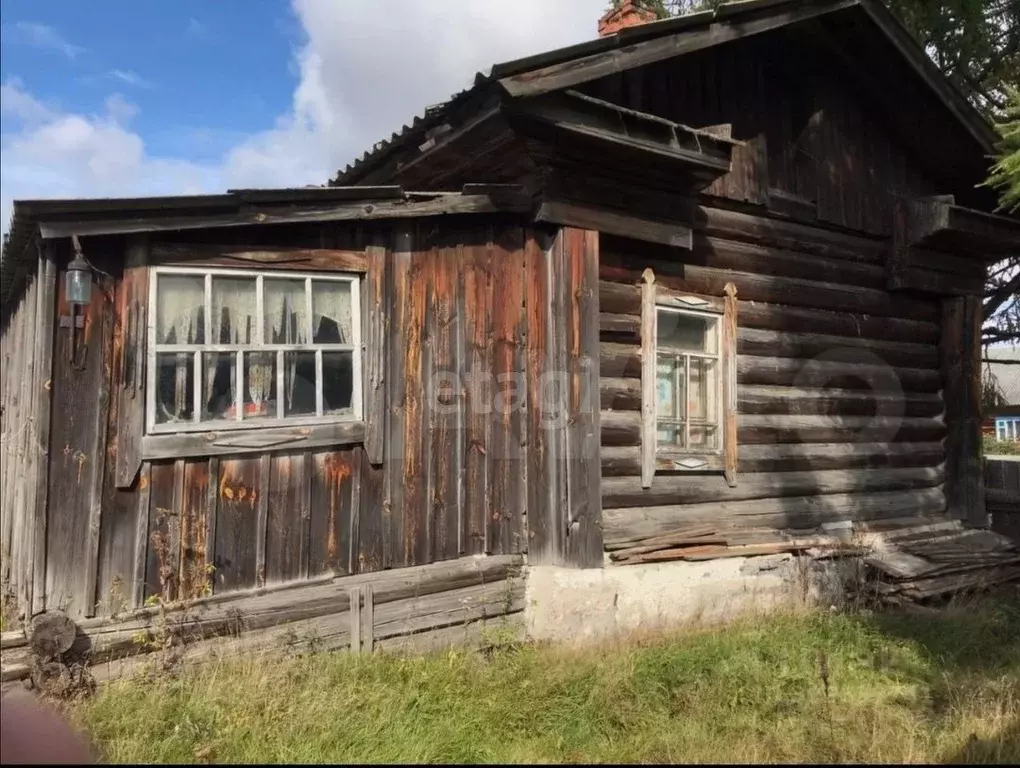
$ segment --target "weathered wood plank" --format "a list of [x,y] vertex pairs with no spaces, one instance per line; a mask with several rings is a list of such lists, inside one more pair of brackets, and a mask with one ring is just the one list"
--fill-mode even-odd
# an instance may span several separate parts
[[365,449],[369,463],[380,465],[384,457],[384,441],[386,410],[386,370],[388,337],[385,332],[386,294],[386,245],[382,237],[378,237],[365,249],[368,269],[365,281],[363,331],[368,342],[366,349],[365,381],[363,401],[365,405]]
[[266,564],[265,583],[285,582],[304,577],[300,563],[303,545],[302,535],[305,519],[302,501],[307,492],[310,498],[310,486],[306,490],[305,453],[279,454],[272,457],[267,505]]
[[146,311],[149,301],[149,245],[145,234],[131,237],[127,245],[125,266],[118,296],[116,319],[121,339],[122,358],[114,380],[117,418],[116,437],[116,487],[131,488],[143,460],[142,442],[145,422],[145,389]]
[[270,489],[271,455],[267,453],[259,457],[259,471],[258,476],[257,499],[255,504],[256,514],[254,535],[255,539],[255,565],[256,584],[264,587],[266,574],[266,543],[268,523],[268,509]]
[[147,435],[141,439],[141,453],[144,459],[152,461],[170,458],[185,457],[234,456],[248,454],[263,454],[270,451],[290,451],[301,449],[344,446],[361,443],[365,436],[365,423],[358,421],[343,421],[306,426],[259,428],[257,435],[243,430],[225,430],[217,432],[205,432]]
[[135,530],[134,551],[134,561],[131,604],[135,608],[139,608],[144,604],[146,593],[149,535],[149,518],[151,486],[151,464],[145,462],[142,466],[137,481]]
[[183,501],[180,519],[180,548],[178,582],[178,598],[183,599],[194,599],[212,592],[212,580],[209,567],[213,562],[208,558],[208,547],[210,483],[215,486],[215,478],[210,477],[208,460],[185,461],[182,494]]
[[368,272],[369,260],[366,251],[358,251],[323,248],[318,249],[256,246],[235,244],[213,245],[201,243],[154,243],[150,250],[150,263],[169,266],[224,267],[270,270],[339,271],[362,273]]
[[568,523],[566,561],[574,567],[585,568],[601,567],[603,560],[602,549],[599,445],[600,423],[596,396],[600,372],[599,366],[598,295],[599,231],[567,228],[561,232],[569,276],[567,304],[569,323],[567,354],[567,370],[570,378],[567,423],[568,479]]
[[[485,552],[487,523],[492,513],[488,452],[491,438],[491,408],[494,396],[491,375],[493,362],[492,329],[493,287],[492,264],[487,245],[476,245],[466,254],[463,268],[464,322],[466,369],[468,375],[467,446],[465,474],[465,490],[466,528],[464,532],[464,551],[474,554]],[[483,242],[481,232],[477,232],[469,242]]]
[[392,200],[323,205],[281,206],[267,206],[251,205],[239,212],[185,216],[135,217],[128,219],[46,221],[40,225],[40,234],[45,239],[65,238],[74,235],[124,234],[157,231],[169,231],[259,225],[314,223],[341,221],[361,221],[418,218],[437,215],[509,212],[530,212],[531,200],[499,197],[498,201],[487,195],[457,195],[441,193],[430,199]]
[[462,510],[461,505],[461,488],[463,471],[462,432],[465,415],[465,406],[460,373],[463,355],[460,340],[462,322],[459,281],[461,248],[457,242],[446,242],[438,258],[434,274],[433,310],[430,314],[434,374],[427,383],[431,387],[428,398],[434,406],[435,426],[432,435],[433,444],[431,473],[434,481],[432,497],[428,500],[433,517],[433,559],[451,559],[460,555]]
[[431,540],[429,535],[430,507],[427,501],[429,477],[431,437],[428,431],[429,407],[425,397],[425,383],[430,376],[431,356],[431,345],[425,337],[428,289],[431,279],[434,256],[420,230],[419,237],[411,257],[406,296],[403,357],[405,362],[402,383],[404,390],[403,433],[403,451],[400,457],[403,504],[397,523],[401,528],[402,551],[397,552],[398,562],[404,565],[420,565],[430,561]]
[[341,546],[341,531],[350,531],[351,496],[354,450],[313,453],[312,491],[311,496],[311,536],[310,575],[314,576],[326,573],[348,573],[347,552],[343,552]]
[[402,225],[395,233],[394,247],[387,264],[386,324],[385,332],[389,342],[387,363],[386,400],[384,501],[382,506],[383,568],[404,565],[406,545],[404,534],[405,497],[403,463],[405,450],[404,439],[406,416],[406,350],[409,319],[409,275],[414,245],[414,231],[410,226]]
[[540,563],[555,563],[562,544],[563,526],[557,525],[557,509],[554,502],[556,496],[555,445],[551,428],[558,418],[556,398],[559,394],[549,391],[548,374],[554,370],[551,345],[556,323],[552,311],[551,258],[555,240],[542,230],[534,230],[529,232],[525,248],[525,283],[528,333],[525,342],[526,348],[528,413],[526,458],[529,560]]
[[261,461],[258,457],[220,459],[219,496],[217,504],[215,546],[216,556],[215,564],[216,570],[215,589],[217,594],[255,586],[257,582],[256,529],[259,498]]

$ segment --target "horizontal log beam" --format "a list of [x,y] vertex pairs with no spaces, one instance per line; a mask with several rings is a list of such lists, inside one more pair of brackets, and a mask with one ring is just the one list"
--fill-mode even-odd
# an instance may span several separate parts
[[[857,416],[842,417],[787,415],[763,415],[755,416],[741,415],[738,422],[738,445],[819,443],[928,442],[940,440],[945,436],[946,426],[940,419]],[[633,446],[641,444],[640,413],[635,411],[603,411],[602,416],[602,446]]]
[[[740,327],[792,332],[808,332],[852,338],[895,341],[923,344],[937,344],[939,339],[939,326],[937,322],[913,320],[896,317],[873,317],[862,311],[850,312],[839,312],[830,307],[824,309],[797,307],[751,301],[740,301],[739,306]],[[640,289],[630,273],[622,281],[617,274],[602,272],[599,287],[601,312],[609,314],[640,315]]]
[[815,472],[785,472],[741,475],[738,485],[730,488],[721,476],[657,475],[651,488],[642,489],[640,478],[624,477],[607,478],[602,481],[603,510],[627,507],[729,501],[848,493],[888,491],[933,487],[945,481],[942,467],[928,468],[839,470]]
[[92,664],[139,653],[138,633],[152,632],[159,621],[167,621],[191,640],[266,628],[289,622],[346,612],[349,607],[348,590],[354,586],[371,583],[375,606],[503,580],[516,573],[521,561],[518,556],[494,556],[480,559],[466,558],[423,566],[326,580],[311,584],[298,583],[275,589],[258,591],[253,594],[237,593],[202,599],[180,606],[167,606],[164,618],[158,609],[144,609],[122,617],[87,620],[79,624],[80,635],[76,641],[77,650],[90,653]]
[[[936,466],[944,462],[945,454],[940,442],[917,443],[819,443],[739,446],[739,472],[746,473],[840,470],[874,468],[898,468]],[[640,476],[641,467],[639,447],[614,446],[601,448],[602,477],[621,477]]]
[[[777,415],[781,414],[831,416],[869,416],[880,413],[886,414],[897,413],[905,417],[940,417],[944,411],[944,405],[939,393],[918,393],[884,394],[868,390],[758,386],[749,385],[740,387],[738,402],[740,413],[750,415]],[[620,406],[626,403],[626,399],[619,399]],[[627,410],[619,406],[614,406],[616,410]]]
[[740,355],[738,359],[738,382],[742,385],[792,386],[800,388],[827,387],[850,389],[865,389],[888,394],[898,394],[902,391],[915,392],[938,392],[942,385],[940,373],[936,370],[860,364],[853,363],[750,356]]
[[890,363],[901,367],[939,369],[939,354],[937,346],[902,342],[895,342],[813,333],[792,333],[750,328],[745,327],[738,330],[738,354],[790,358],[815,358],[821,356],[831,362],[876,363]]
[[604,543],[607,550],[613,551],[641,545],[647,539],[684,531],[693,525],[712,524],[720,531],[763,528],[800,530],[814,528],[826,523],[848,520],[861,521],[913,516],[936,516],[945,512],[946,504],[941,487],[879,492],[863,491],[825,495],[714,502],[685,505],[651,506],[605,510],[603,518]]
[[945,424],[939,419],[857,416],[842,417],[782,415],[762,415],[758,416],[741,416],[738,441],[740,445],[752,445],[794,443],[844,443],[901,442],[927,442],[941,440],[946,434]]
[[690,227],[678,222],[667,222],[651,220],[623,214],[608,210],[559,202],[548,201],[541,204],[535,218],[536,222],[544,222],[622,236],[688,250],[691,248],[692,238]]
[[[738,272],[683,264],[683,277],[656,274],[656,284],[667,288],[712,296],[721,296],[727,283],[734,284],[742,301],[760,302],[852,313],[932,322],[937,319],[939,310],[936,302],[897,295],[887,291],[819,281],[748,272]],[[600,269],[600,278],[636,284],[641,274],[631,267],[609,266],[604,263]],[[645,264],[654,268],[655,264]]]
[[[868,390],[783,387],[744,385],[738,389],[738,412],[747,415],[778,415],[782,414],[844,416],[869,416],[879,413],[900,413],[905,417],[940,417],[945,409],[939,393],[909,393],[885,395]],[[635,378],[601,377],[600,388],[602,409],[616,411],[640,411],[640,380]]]

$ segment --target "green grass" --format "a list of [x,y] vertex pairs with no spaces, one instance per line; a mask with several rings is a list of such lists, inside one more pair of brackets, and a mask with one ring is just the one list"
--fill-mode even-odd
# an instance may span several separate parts
[[461,650],[422,658],[364,657],[322,653],[299,658],[249,658],[198,667],[176,679],[122,681],[104,686],[93,700],[71,706],[73,718],[86,727],[103,758],[116,762],[616,762],[847,762],[1020,761],[1020,603],[1001,602],[931,617],[825,614],[750,620],[730,628],[655,637],[585,651],[524,646],[502,650],[487,658]]
[[983,450],[985,456],[1002,455],[1012,456],[1015,455],[1020,455],[1020,443],[1013,441],[999,441],[987,436],[983,438]]

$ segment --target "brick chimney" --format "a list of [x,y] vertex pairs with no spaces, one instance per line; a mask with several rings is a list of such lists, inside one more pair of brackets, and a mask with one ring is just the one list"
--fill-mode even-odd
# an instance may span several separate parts
[[615,33],[623,28],[634,26],[657,20],[656,12],[645,7],[637,0],[622,0],[618,6],[607,11],[598,23],[598,31],[599,37],[604,37]]

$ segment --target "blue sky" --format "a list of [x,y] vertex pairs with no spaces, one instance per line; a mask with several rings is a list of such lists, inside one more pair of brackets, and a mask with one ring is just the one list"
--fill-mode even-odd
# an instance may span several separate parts
[[335,171],[429,106],[469,85],[476,71],[486,71],[494,63],[591,38],[608,0],[339,0],[91,0],[1,0],[0,19],[0,224],[5,230],[12,200],[44,197],[111,196],[190,193],[246,186],[278,186],[324,183]]

